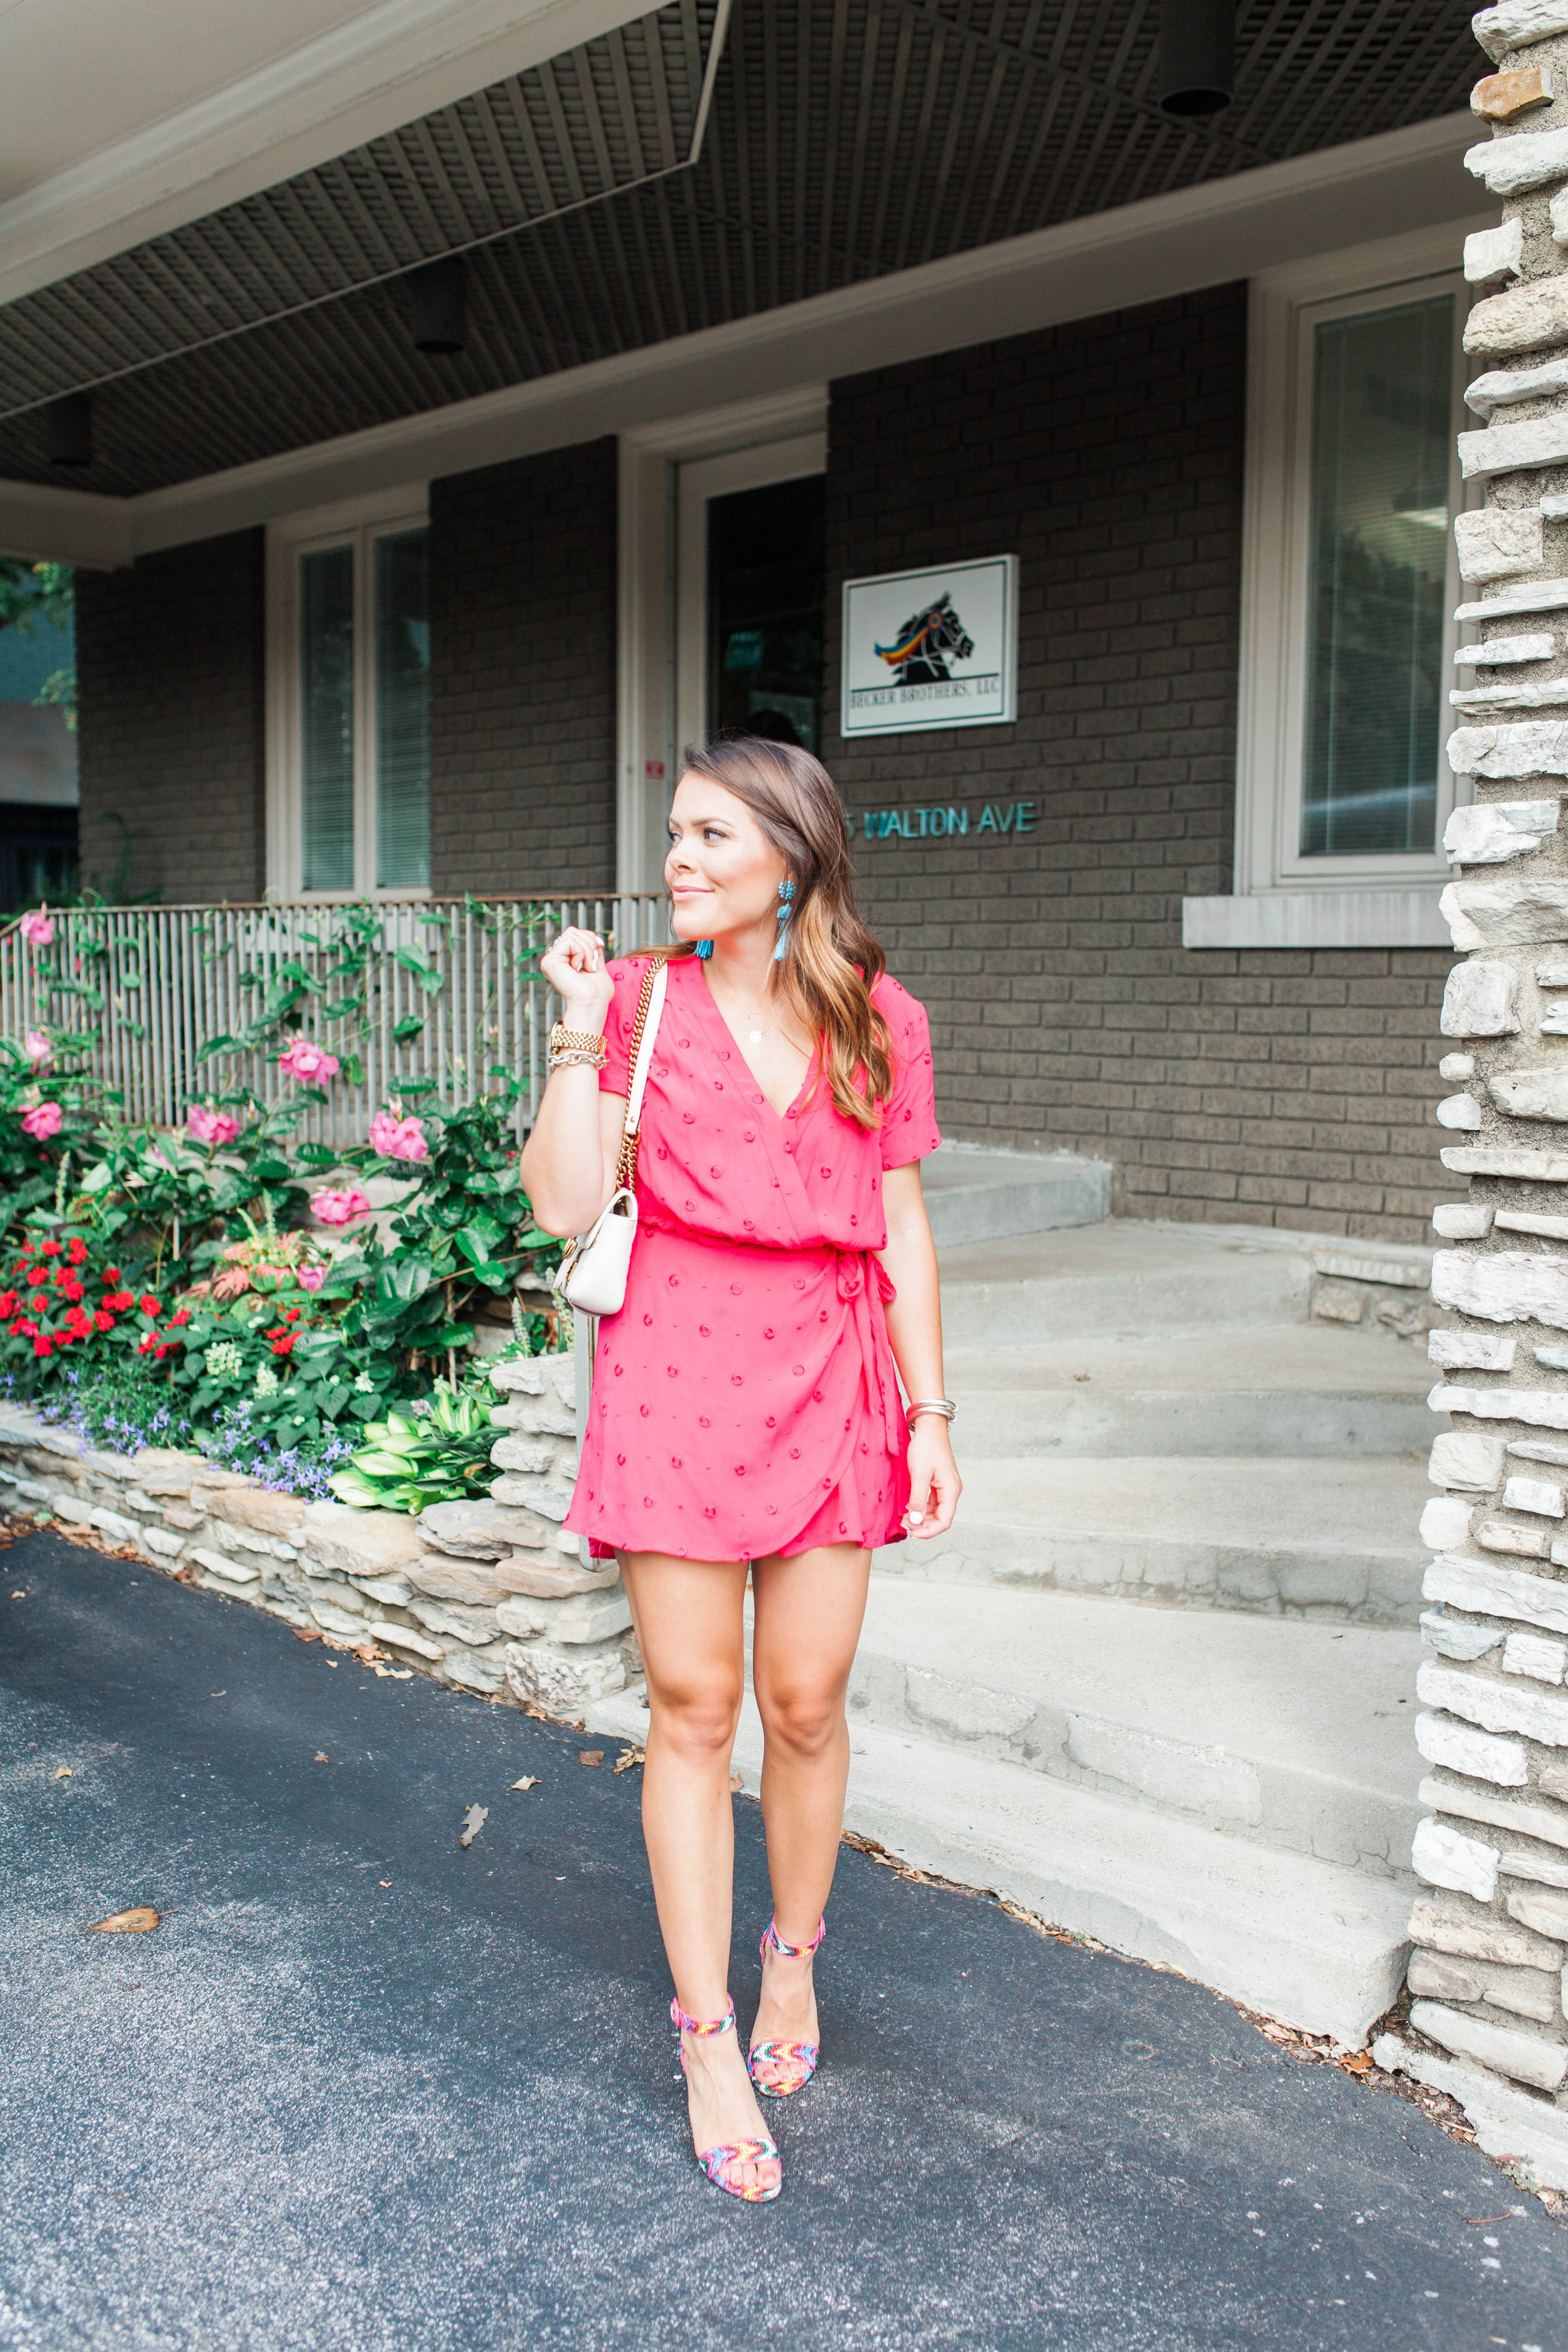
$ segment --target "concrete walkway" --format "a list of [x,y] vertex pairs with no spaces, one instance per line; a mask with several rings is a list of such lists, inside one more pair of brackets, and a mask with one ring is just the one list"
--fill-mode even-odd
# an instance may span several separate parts
[[[1277,2052],[1236,2011],[1198,1986],[1040,1936],[981,1897],[913,1885],[845,1850],[821,1973],[828,2049],[819,2084],[776,2115],[788,2181],[777,2205],[741,2209],[707,2189],[690,2158],[638,1822],[638,1775],[580,1766],[580,1737],[417,1680],[383,1680],[260,1614],[41,1535],[0,1554],[0,2342],[21,2352],[582,2352],[745,2347],[1206,2352],[1562,2347],[1568,2234],[1484,2159],[1435,2130],[1410,2105]],[[740,1801],[736,1990],[744,2021],[756,1991],[754,1937],[768,1912],[759,1813]],[[88,1923],[136,1902],[169,1915],[150,1937],[90,1937]],[[466,1853],[458,1832],[471,1803],[490,1816]]]

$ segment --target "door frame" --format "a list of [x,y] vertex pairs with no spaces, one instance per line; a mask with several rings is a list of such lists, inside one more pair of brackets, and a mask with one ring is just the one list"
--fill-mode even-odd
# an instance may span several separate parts
[[828,386],[814,383],[660,422],[620,436],[617,823],[617,890],[658,889],[664,857],[664,828],[680,744],[706,732],[707,550],[707,499],[826,470]]

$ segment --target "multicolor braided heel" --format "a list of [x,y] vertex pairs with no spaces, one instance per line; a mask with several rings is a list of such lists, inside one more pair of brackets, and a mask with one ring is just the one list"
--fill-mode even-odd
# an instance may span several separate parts
[[[770,2187],[744,2185],[723,2177],[730,2167],[779,2159],[779,2149],[770,2137],[717,2145],[695,2154],[711,2184],[742,2201],[771,2201],[780,2194],[781,2179]],[[671,2019],[680,2031],[702,2037],[735,2031],[736,2020],[733,2000],[728,2004],[726,2016],[716,2021],[699,2021],[685,2013],[676,1997],[671,2003]],[[684,2042],[680,2051],[682,2074],[687,2072]]]
[[[783,2097],[792,2095],[805,2087],[817,2070],[821,2043],[767,2039],[751,2045],[747,2066],[756,2089],[762,2095]],[[816,1933],[807,1946],[797,1948],[787,1943],[778,1934],[776,1919],[771,1920],[761,1940],[758,1953],[765,1966],[769,1948],[780,1957],[792,1958],[813,1955],[825,1940],[825,1919],[820,1919]],[[756,2064],[759,2059],[775,2067],[788,2067],[798,2072],[798,2080],[767,2083],[758,2078]]]

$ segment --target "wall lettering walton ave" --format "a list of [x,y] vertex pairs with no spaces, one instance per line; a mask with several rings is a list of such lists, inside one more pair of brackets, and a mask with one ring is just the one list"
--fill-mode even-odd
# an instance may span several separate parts
[[914,841],[989,834],[1023,835],[1036,824],[1038,803],[1032,800],[1003,804],[984,803],[973,823],[969,806],[943,805],[904,809],[866,810],[863,816],[863,837],[867,842],[893,837]]

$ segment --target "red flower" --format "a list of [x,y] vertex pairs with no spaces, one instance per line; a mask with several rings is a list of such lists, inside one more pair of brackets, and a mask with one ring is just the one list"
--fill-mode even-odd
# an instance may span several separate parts
[[284,1321],[290,1324],[297,1321],[302,1310],[296,1307],[285,1310]]
[[0,1295],[0,1317],[9,1316],[16,1311],[17,1301],[17,1295],[14,1289]]
[[18,1318],[8,1324],[7,1328],[10,1334],[15,1336],[26,1334],[27,1328],[26,1318]]
[[51,1239],[44,1242],[41,1246],[42,1255],[46,1256],[57,1256],[60,1253],[61,1246],[58,1242]]
[[78,1265],[86,1262],[89,1255],[86,1245],[78,1237],[72,1240],[68,1246],[68,1255],[71,1264]]
[[161,1302],[156,1296],[149,1293],[141,1296],[139,1302],[141,1312],[151,1316],[157,1316],[161,1311]]
[[152,1351],[156,1344],[154,1335],[150,1333],[142,1338],[138,1349],[138,1354],[145,1355]]
[[66,1299],[72,1302],[79,1301],[83,1296],[83,1286],[62,1267],[56,1274],[56,1286]]
[[189,1323],[192,1318],[189,1310],[182,1308],[174,1313],[171,1319],[171,1328],[180,1327]]
[[154,1350],[155,1359],[161,1360],[169,1352],[167,1344],[159,1344]]
[[26,1276],[27,1284],[36,1286],[47,1283],[49,1276],[48,1268],[41,1266],[34,1266],[29,1269]]
[[114,1317],[99,1309],[96,1313],[95,1318],[97,1328],[101,1332],[114,1328]]
[[35,1356],[40,1359],[48,1358],[54,1351],[54,1341],[40,1335],[34,1338],[33,1345]]
[[104,1268],[101,1277],[106,1286],[118,1286],[122,1280],[121,1271],[116,1267]]
[[275,1356],[285,1360],[290,1355],[297,1335],[289,1333],[274,1339],[270,1342],[271,1351]]
[[103,1305],[120,1313],[123,1313],[131,1309],[135,1304],[134,1297],[129,1291],[120,1290],[106,1297]]

